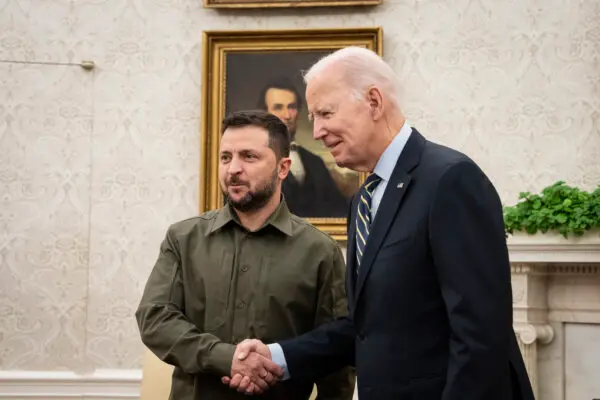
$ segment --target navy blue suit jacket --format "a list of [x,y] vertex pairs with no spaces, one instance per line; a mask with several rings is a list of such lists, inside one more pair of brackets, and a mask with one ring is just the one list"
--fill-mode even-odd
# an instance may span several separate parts
[[355,275],[355,218],[357,199],[353,201],[348,217],[347,275],[348,316],[281,344],[292,379],[311,381],[348,364],[356,367],[360,400],[502,400],[533,399],[532,390],[512,326],[512,300],[508,252],[506,243],[501,202],[491,182],[472,160],[459,152],[428,141],[414,128],[387,186],[372,227],[359,272]]

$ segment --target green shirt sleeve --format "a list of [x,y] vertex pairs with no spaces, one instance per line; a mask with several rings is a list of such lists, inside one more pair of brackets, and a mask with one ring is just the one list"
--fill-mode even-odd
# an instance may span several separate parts
[[211,372],[223,376],[230,375],[235,346],[224,342],[212,334],[201,332],[198,327],[189,321],[184,314],[184,288],[182,280],[181,259],[177,241],[169,229],[161,245],[158,259],[148,279],[139,305],[135,314],[143,343],[159,358],[165,362],[175,366],[187,373],[192,374]]
[[[319,280],[322,284],[318,289],[318,305],[315,323],[315,327],[348,314],[347,303],[347,299],[345,289],[345,280],[346,266],[341,252],[336,242],[332,242],[329,256],[322,262]],[[351,400],[353,397],[356,378],[354,367],[348,366],[338,371],[328,375],[315,382],[317,387],[317,400]]]

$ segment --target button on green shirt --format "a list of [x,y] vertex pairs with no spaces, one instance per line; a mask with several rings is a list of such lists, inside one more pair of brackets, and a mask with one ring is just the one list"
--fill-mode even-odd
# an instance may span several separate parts
[[[299,335],[347,313],[345,289],[345,265],[341,251],[334,240],[304,220],[290,213],[284,199],[261,229],[251,232],[240,224],[236,214],[227,206],[171,225],[160,248],[158,259],[148,279],[136,316],[143,343],[162,360],[175,366],[172,383],[172,400],[249,399],[219,382],[221,377],[230,374],[235,345],[246,338],[256,338],[269,343]],[[351,399],[354,391],[354,371],[347,368],[316,383],[320,399]],[[278,383],[259,398],[272,399],[308,399],[314,383],[296,382],[290,380]]]

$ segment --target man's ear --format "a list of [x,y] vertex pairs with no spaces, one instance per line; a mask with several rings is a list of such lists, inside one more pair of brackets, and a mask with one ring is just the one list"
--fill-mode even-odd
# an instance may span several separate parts
[[288,175],[290,170],[292,160],[288,157],[283,157],[279,160],[278,167],[278,175],[279,179],[283,181]]
[[370,111],[372,116],[375,121],[381,118],[384,110],[383,97],[380,90],[376,87],[373,86],[368,90],[367,95],[367,99],[369,106]]

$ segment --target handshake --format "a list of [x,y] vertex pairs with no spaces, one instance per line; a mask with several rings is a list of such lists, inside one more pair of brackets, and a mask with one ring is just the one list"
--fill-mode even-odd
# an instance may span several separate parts
[[276,383],[283,375],[282,369],[271,360],[271,353],[267,345],[256,339],[246,339],[237,345],[232,362],[231,372],[231,376],[226,376],[221,379],[223,383],[231,388],[249,395],[256,394],[260,394],[267,390]]

